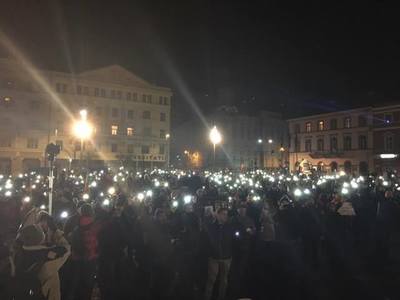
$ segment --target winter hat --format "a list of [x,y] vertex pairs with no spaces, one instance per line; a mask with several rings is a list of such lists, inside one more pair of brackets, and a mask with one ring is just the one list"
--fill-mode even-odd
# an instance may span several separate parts
[[34,246],[42,244],[45,239],[45,236],[42,229],[37,225],[28,225],[21,230],[19,234],[20,235],[20,239],[22,242],[24,246]]

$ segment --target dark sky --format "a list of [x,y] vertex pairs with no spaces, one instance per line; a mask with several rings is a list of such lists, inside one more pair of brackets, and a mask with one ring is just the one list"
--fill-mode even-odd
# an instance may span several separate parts
[[195,0],[98,1],[88,0],[14,0],[0,3],[0,29],[10,37],[26,55],[39,65],[54,69],[67,70],[78,70],[118,63],[151,82],[172,87],[175,94],[175,124],[191,116],[192,107],[186,102],[190,95],[204,111],[210,111],[218,104],[228,102],[255,110],[261,108],[284,112],[287,117],[301,114],[346,108],[400,99],[399,69],[400,65],[400,27],[397,7],[385,1],[331,1],[305,1]]

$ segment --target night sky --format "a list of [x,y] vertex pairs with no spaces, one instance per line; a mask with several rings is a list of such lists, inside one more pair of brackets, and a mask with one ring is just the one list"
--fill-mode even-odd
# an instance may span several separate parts
[[[191,96],[205,113],[211,111],[219,104],[233,104],[251,111],[263,108],[281,112],[287,117],[392,101],[400,99],[399,71],[400,67],[400,42],[398,14],[396,7],[384,1],[339,2],[317,1],[313,3],[304,1],[224,1],[220,0],[174,1],[160,0],[134,1],[105,1],[13,0],[0,4],[0,28],[36,65],[51,69],[76,71],[118,63],[152,83],[172,87],[175,94],[174,113],[174,125],[179,124],[192,115],[193,110],[186,100]],[[3,49],[0,55],[7,55]]]

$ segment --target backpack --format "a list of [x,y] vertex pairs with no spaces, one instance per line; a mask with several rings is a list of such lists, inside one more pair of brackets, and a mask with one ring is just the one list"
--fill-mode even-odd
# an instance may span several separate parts
[[46,298],[42,292],[42,286],[40,281],[38,277],[38,274],[44,263],[42,262],[37,262],[30,266],[27,270],[23,270],[19,271],[16,275],[16,295],[15,300],[46,300]]

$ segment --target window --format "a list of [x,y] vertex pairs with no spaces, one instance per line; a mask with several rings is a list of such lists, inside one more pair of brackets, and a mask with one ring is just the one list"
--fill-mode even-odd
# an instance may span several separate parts
[[363,135],[360,135],[358,140],[359,148],[360,150],[364,150],[367,149],[367,136]]
[[351,119],[350,117],[346,117],[344,120],[344,128],[351,128]]
[[300,132],[300,125],[299,124],[295,124],[294,129],[295,134],[301,133]]
[[132,98],[134,102],[137,102],[137,93],[133,93]]
[[164,105],[168,105],[168,97],[164,97]]
[[142,145],[141,150],[142,154],[149,154],[150,152],[150,147],[146,145]]
[[82,94],[82,86],[78,85],[77,88],[77,94]]
[[144,93],[142,96],[142,102],[145,103],[147,102],[147,97]]
[[337,138],[336,136],[332,136],[330,139],[330,151],[333,152],[337,152],[338,148],[338,143]]
[[384,123],[387,124],[391,124],[393,121],[393,115],[391,114],[385,114],[384,117]]
[[85,95],[89,95],[89,89],[86,85],[83,89],[83,94]]
[[147,95],[147,103],[152,103],[152,95]]
[[127,92],[127,96],[126,97],[128,101],[131,101],[132,97],[132,96],[131,92]]
[[151,130],[152,132],[151,128],[143,128],[143,136],[148,137],[152,136],[151,135]]
[[330,129],[332,130],[336,130],[337,128],[337,119],[331,119],[330,124]]
[[121,91],[117,91],[117,97],[118,99],[122,99],[122,92]]
[[384,148],[385,152],[392,152],[393,150],[394,141],[393,134],[389,133],[386,133],[384,136]]
[[306,125],[306,132],[311,132],[311,122],[307,122]]
[[324,151],[324,142],[323,138],[319,138],[317,141],[317,151]]
[[306,141],[305,139],[305,151],[307,152],[311,152],[312,150],[311,151],[312,147],[312,144],[311,139],[307,139]]
[[116,152],[118,151],[118,144],[114,143],[112,143],[111,146],[111,152],[115,153]]
[[344,140],[343,146],[344,150],[351,150],[352,148],[352,141],[351,136],[346,136],[345,135]]
[[166,120],[166,114],[164,113],[160,113],[160,121],[165,122]]
[[32,149],[37,149],[38,147],[38,139],[36,138],[28,138],[27,143],[27,148]]
[[163,154],[161,155],[165,154],[165,146],[164,145],[160,145],[159,148],[159,154]]
[[117,135],[118,133],[118,126],[116,125],[112,125],[111,128],[111,134],[113,135]]
[[63,148],[63,141],[61,140],[56,140],[56,145],[60,147],[60,150],[64,149]]
[[365,115],[359,115],[358,118],[358,125],[359,127],[363,127],[367,126],[367,120]]
[[318,129],[319,131],[323,131],[324,129],[324,121],[319,121],[318,124]]
[[112,108],[112,116],[113,118],[117,118],[119,114],[119,112],[117,108]]
[[99,96],[99,88],[95,88],[94,91],[94,96]]
[[127,134],[128,136],[132,136],[133,134],[133,128],[129,127],[127,129]]
[[165,137],[166,139],[166,131],[162,129],[160,131],[160,138],[164,139]]
[[151,114],[150,111],[143,111],[143,119],[150,119],[151,118]]
[[159,98],[159,104],[162,105],[163,103],[163,98],[161,95]]
[[129,153],[133,153],[134,151],[134,145],[132,144],[128,144],[127,147],[127,152]]
[[100,92],[101,97],[106,97],[106,93],[105,89],[101,89]]
[[13,98],[9,96],[4,96],[2,99],[1,105],[2,104],[7,107],[11,107],[13,103]]
[[127,118],[131,120],[134,118],[134,111],[132,110],[128,110],[127,113]]

